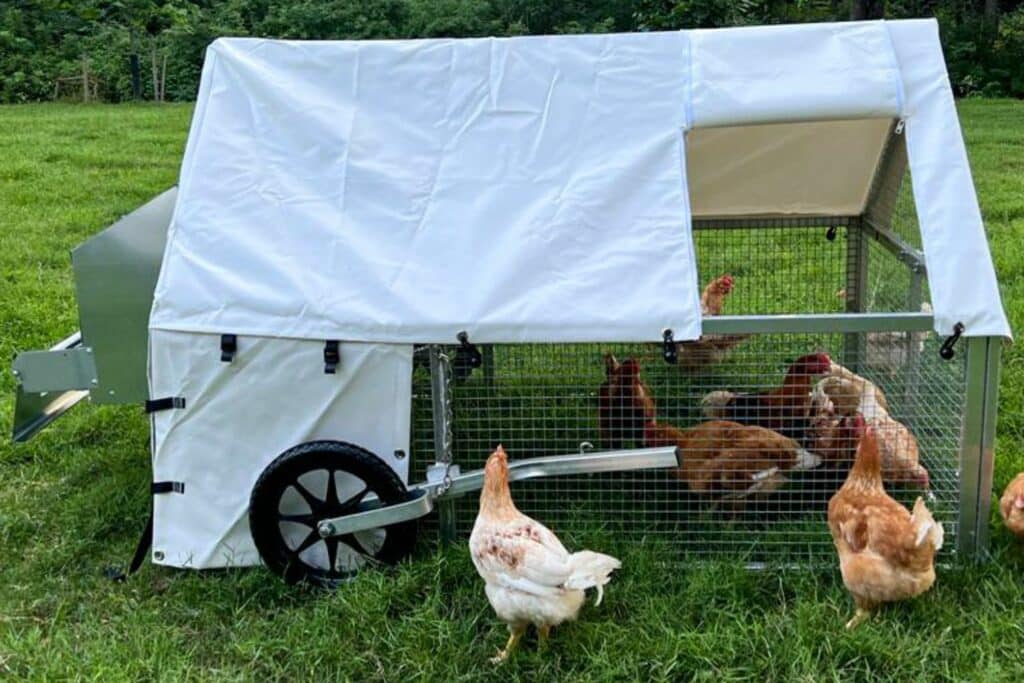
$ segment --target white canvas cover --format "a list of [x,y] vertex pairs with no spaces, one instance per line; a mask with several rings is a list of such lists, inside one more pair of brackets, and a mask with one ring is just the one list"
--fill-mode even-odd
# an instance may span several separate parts
[[[667,326],[680,340],[700,336],[698,282],[689,229],[691,201],[698,216],[859,214],[862,209],[889,121],[903,118],[938,332],[949,335],[955,322],[964,322],[967,335],[1008,335],[934,21],[917,20],[745,28],[620,35],[458,40],[297,42],[242,39],[219,40],[210,48],[182,170],[179,196],[150,324],[156,329],[379,342],[450,343],[460,329],[479,342],[656,340]],[[839,153],[842,172],[823,172],[828,147]],[[698,157],[687,167],[683,129]]]
[[450,344],[463,329],[474,342],[657,341],[666,327],[682,340],[700,336],[699,294],[690,232],[684,156],[686,37],[678,33],[510,39],[325,42],[218,40],[209,48],[151,321],[153,328],[317,339]]
[[154,531],[152,551],[153,562],[179,567],[202,568],[251,565],[260,563],[248,529],[248,506],[252,488],[263,469],[282,452],[298,444],[319,439],[350,441],[378,455],[407,481],[409,459],[396,457],[396,451],[409,452],[412,356],[409,345],[341,344],[337,374],[324,374],[323,342],[287,339],[239,338],[236,356],[230,364],[220,361],[220,336],[152,330],[150,344],[150,395],[185,397],[185,408],[153,412],[152,425],[154,481],[182,482],[183,492],[154,495]]

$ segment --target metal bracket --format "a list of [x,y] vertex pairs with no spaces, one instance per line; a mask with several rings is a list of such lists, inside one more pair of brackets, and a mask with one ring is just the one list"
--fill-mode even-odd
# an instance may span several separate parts
[[[12,437],[15,442],[26,442],[41,430],[89,395],[88,390],[75,390],[44,392],[28,392],[20,382],[17,389],[14,411],[14,421]],[[77,332],[52,347],[49,351],[54,352],[77,349],[81,344],[81,333]]]
[[18,355],[13,364],[14,374],[25,392],[35,393],[72,390],[87,390],[98,383],[95,363],[91,347],[80,346],[80,336],[78,345],[68,348],[24,352]]

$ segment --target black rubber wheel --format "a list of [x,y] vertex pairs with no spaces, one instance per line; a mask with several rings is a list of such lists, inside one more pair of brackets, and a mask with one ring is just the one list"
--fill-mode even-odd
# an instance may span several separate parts
[[371,452],[351,444],[337,441],[316,441],[302,444],[285,451],[263,471],[253,488],[249,509],[250,530],[257,549],[267,567],[290,583],[303,581],[330,588],[353,576],[369,562],[393,564],[410,555],[416,538],[417,524],[415,520],[377,529],[324,539],[318,535],[317,526],[320,520],[359,512],[379,505],[365,500],[372,492],[385,505],[407,501],[409,495],[402,481],[389,466]]

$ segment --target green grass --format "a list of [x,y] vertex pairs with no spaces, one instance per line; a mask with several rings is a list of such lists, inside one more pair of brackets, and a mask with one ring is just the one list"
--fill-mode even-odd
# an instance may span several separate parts
[[[533,643],[497,673],[485,662],[506,636],[486,602],[464,546],[422,549],[414,561],[392,571],[370,572],[331,595],[288,587],[262,569],[198,573],[147,566],[127,584],[115,585],[102,577],[103,567],[128,558],[147,512],[148,452],[146,423],[137,408],[80,407],[25,446],[0,443],[0,679],[212,679],[453,680],[457,679],[694,680],[1011,680],[1023,674],[1024,553],[993,518],[993,562],[944,570],[935,589],[916,601],[886,609],[852,635],[841,628],[852,607],[836,571],[747,572],[725,563],[668,569],[658,564],[658,546],[631,546],[602,606],[586,606],[579,622],[559,629],[547,653],[536,653]],[[175,181],[191,109],[187,106],[40,106],[0,107],[0,359],[10,359],[16,350],[44,347],[77,328],[68,250]],[[1024,102],[970,100],[960,105],[965,133],[1007,309],[1017,330],[1024,316]],[[1024,352],[1008,346],[1003,371],[995,483],[998,490],[1024,465]],[[10,425],[14,379],[4,371],[0,375],[0,424]]]

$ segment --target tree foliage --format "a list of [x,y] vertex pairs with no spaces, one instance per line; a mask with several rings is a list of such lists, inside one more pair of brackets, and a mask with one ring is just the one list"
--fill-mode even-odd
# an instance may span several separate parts
[[[883,14],[890,18],[933,16],[939,20],[951,77],[958,95],[1009,95],[1024,98],[1024,0],[221,0],[3,0],[0,4],[0,103],[53,99],[58,81],[79,84],[84,71],[102,100],[120,101],[133,98],[132,63],[137,65],[142,98],[184,100],[195,97],[205,48],[217,36],[251,36],[305,39],[376,39],[634,31],[836,20]],[[60,89],[70,97],[78,97],[81,87]]]

